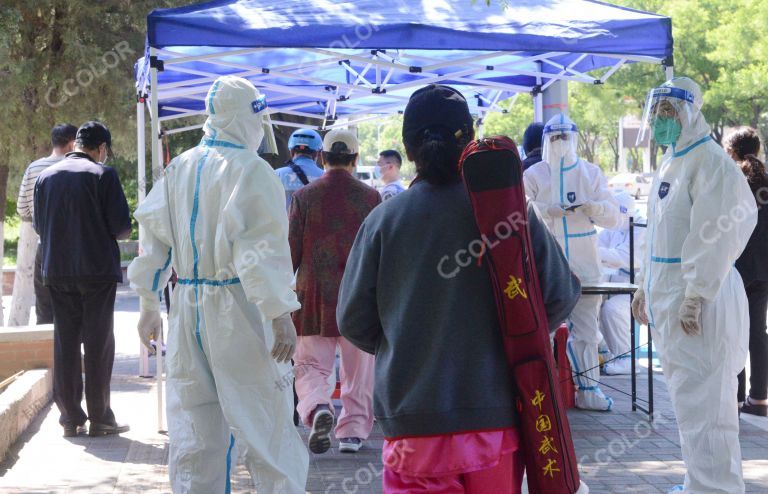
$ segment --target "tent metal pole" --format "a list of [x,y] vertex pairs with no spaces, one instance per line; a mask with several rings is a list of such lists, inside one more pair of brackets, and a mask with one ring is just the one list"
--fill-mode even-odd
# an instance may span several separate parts
[[[150,67],[150,74],[151,79],[150,96],[151,118],[150,126],[152,166],[152,180],[154,185],[155,178],[161,176],[162,172],[162,163],[161,159],[162,155],[160,130],[161,128],[158,99],[159,88],[158,81],[158,71],[157,67]],[[156,340],[157,352],[158,356],[156,360],[157,366],[156,372],[157,394],[157,409],[158,431],[164,430],[163,410],[164,408],[163,389],[162,346],[163,340],[162,335]],[[150,57],[156,56],[157,52],[156,48],[150,47]]]
[[665,74],[666,80],[671,80],[674,76],[674,67],[672,66],[665,66]]
[[[540,89],[543,81],[541,77],[537,75],[536,80],[538,91],[534,93],[533,99],[534,107],[534,122],[543,123],[543,93]],[[538,61],[537,64],[539,73],[542,69],[542,62]]]
[[[137,174],[138,204],[142,203],[146,194],[145,186],[146,178],[146,158],[145,125],[145,100],[142,94],[137,94],[136,114],[137,130]],[[150,377],[149,360],[148,351],[144,345],[139,342],[140,347],[139,358],[139,377]],[[143,227],[139,224],[139,243],[143,239],[144,235]]]
[[[158,98],[159,89],[158,80],[158,72],[156,67],[150,68],[151,84],[150,102],[151,110],[151,139],[150,144],[152,147],[152,180],[154,184],[155,177],[159,177],[162,171],[161,131]],[[150,47],[150,55],[154,56],[157,50]]]

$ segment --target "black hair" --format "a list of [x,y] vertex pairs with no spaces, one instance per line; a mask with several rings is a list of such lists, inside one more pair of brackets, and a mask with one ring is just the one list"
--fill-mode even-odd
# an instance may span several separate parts
[[323,163],[328,166],[333,167],[341,166],[344,167],[354,164],[357,158],[357,154],[339,153],[322,151]]
[[472,130],[469,134],[462,132],[455,133],[443,126],[426,127],[414,140],[403,142],[410,156],[414,158],[418,178],[435,185],[445,185],[458,182],[460,178],[458,165],[461,154],[463,150],[473,137]]
[[54,126],[51,132],[51,143],[54,148],[61,148],[66,146],[71,142],[75,140],[78,128],[70,124],[59,124]]
[[291,149],[292,156],[293,155],[300,155],[312,157],[315,153],[317,151],[314,151],[310,148],[306,146],[295,146],[295,147]]
[[390,149],[379,152],[379,156],[386,158],[394,158],[397,162],[399,168],[402,164],[402,158],[399,152],[395,150]]
[[760,150],[761,145],[759,137],[757,133],[754,129],[747,127],[738,130],[727,139],[725,147],[735,158],[746,177],[753,193],[762,188],[768,187],[768,177],[764,163],[757,156]]

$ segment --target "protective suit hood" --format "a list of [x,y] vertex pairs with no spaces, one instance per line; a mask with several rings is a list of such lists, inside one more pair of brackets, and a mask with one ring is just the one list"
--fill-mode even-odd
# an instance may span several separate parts
[[205,100],[206,112],[208,116],[203,128],[205,135],[204,140],[210,143],[225,142],[238,146],[242,146],[253,152],[276,153],[276,147],[265,96],[248,80],[234,76],[222,76],[217,79],[210,88]]
[[578,130],[574,122],[564,114],[558,114],[551,118],[546,124],[543,130],[543,142],[542,159],[548,163],[552,169],[556,169],[558,174],[561,166],[566,167],[574,165],[578,158],[577,154]]
[[674,152],[683,150],[711,134],[711,128],[707,123],[701,110],[703,103],[703,95],[699,85],[688,77],[678,77],[670,80],[658,87],[651,90],[646,101],[641,131],[638,137],[638,142],[642,142],[651,132],[655,120],[661,116],[663,106],[668,103],[674,108],[676,120],[680,123],[681,127],[680,135],[676,142],[670,146]]

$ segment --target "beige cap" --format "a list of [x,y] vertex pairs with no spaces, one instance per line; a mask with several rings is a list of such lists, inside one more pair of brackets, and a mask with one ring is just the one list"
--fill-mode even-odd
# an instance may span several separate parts
[[332,153],[353,155],[359,153],[359,144],[355,135],[348,130],[342,129],[331,129],[325,136],[323,142],[323,151]]

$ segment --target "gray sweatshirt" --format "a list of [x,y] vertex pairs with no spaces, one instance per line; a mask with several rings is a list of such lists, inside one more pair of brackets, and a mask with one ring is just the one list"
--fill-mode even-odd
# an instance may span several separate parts
[[[517,424],[512,378],[505,355],[488,271],[485,262],[480,265],[468,252],[469,243],[480,238],[464,184],[437,186],[419,181],[408,190],[375,208],[361,226],[348,259],[340,290],[337,317],[341,334],[363,351],[376,355],[375,370],[374,413],[386,437],[393,438],[508,428]],[[529,220],[535,258],[550,327],[554,329],[572,310],[579,298],[580,286],[556,242],[530,206]]]

